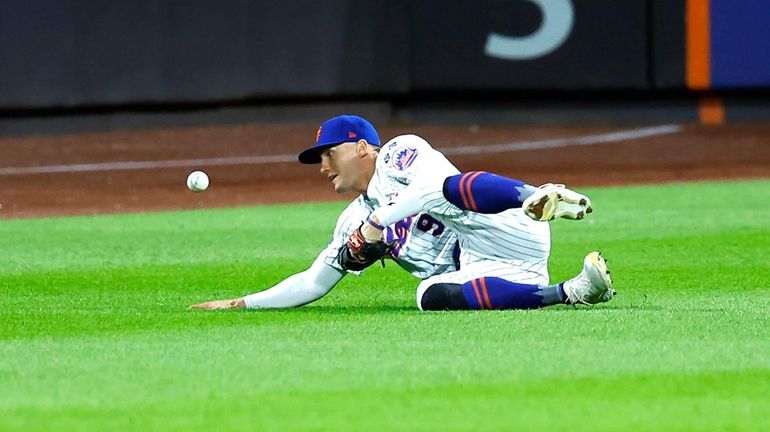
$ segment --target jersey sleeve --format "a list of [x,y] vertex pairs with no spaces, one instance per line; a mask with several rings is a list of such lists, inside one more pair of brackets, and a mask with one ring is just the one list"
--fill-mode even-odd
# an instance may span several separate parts
[[[318,260],[322,260],[326,264],[340,271],[344,271],[337,261],[337,256],[340,249],[345,243],[354,230],[357,229],[370,213],[372,208],[366,204],[363,197],[359,197],[350,203],[338,218],[331,241],[329,243],[319,255]],[[360,276],[361,271],[347,271]]]
[[406,188],[414,183],[422,184],[427,183],[442,183],[446,177],[459,173],[457,169],[443,154],[436,150],[424,139],[416,135],[402,135],[394,138],[383,146],[378,156],[374,178],[370,183],[366,194],[377,199],[381,207],[395,201],[396,196]]

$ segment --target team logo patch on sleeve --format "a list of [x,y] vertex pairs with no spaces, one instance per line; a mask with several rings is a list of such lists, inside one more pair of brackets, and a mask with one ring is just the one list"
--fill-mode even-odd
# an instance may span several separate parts
[[393,158],[392,163],[395,168],[399,170],[403,170],[409,167],[413,163],[419,153],[415,147],[405,147],[396,150],[393,154]]

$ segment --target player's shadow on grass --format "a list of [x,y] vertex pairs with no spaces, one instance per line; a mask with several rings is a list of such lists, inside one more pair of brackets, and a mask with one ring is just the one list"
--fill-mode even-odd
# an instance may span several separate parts
[[[373,314],[392,313],[419,312],[416,306],[396,305],[367,305],[345,306],[323,305],[307,306],[289,310],[293,313],[302,314],[322,314],[337,315],[341,314],[345,315],[358,314]],[[262,310],[261,312],[268,310]]]

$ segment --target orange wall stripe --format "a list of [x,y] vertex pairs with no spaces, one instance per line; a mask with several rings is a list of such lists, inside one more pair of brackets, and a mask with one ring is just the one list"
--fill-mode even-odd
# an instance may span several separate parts
[[686,84],[689,89],[709,89],[711,84],[710,63],[710,0],[686,0]]
[[703,124],[720,125],[725,123],[725,110],[723,100],[717,97],[704,96],[700,99],[699,106],[699,112],[700,122]]

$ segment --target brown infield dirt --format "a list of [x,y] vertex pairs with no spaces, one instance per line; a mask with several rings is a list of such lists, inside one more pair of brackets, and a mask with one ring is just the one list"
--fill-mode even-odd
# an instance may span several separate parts
[[[8,168],[14,168],[137,161],[157,161],[281,155],[294,155],[314,142],[317,124],[244,125],[97,133],[0,139],[0,218],[23,218],[60,215],[92,214],[239,206],[259,204],[350,199],[353,195],[337,196],[327,179],[319,174],[319,166],[289,162],[220,166],[203,163],[177,168],[90,171],[29,174],[8,173]],[[449,156],[461,171],[484,170],[514,177],[533,184],[548,182],[565,183],[574,187],[770,177],[770,124],[731,124],[722,126],[685,125],[681,132],[645,138],[547,149]],[[411,125],[407,127],[384,127],[379,131],[383,140],[402,133],[417,133],[440,149],[462,146],[475,146],[583,136],[633,129],[627,126],[553,127],[453,126]],[[211,187],[204,193],[191,193],[185,186],[186,175],[194,169],[202,169],[210,175]]]

